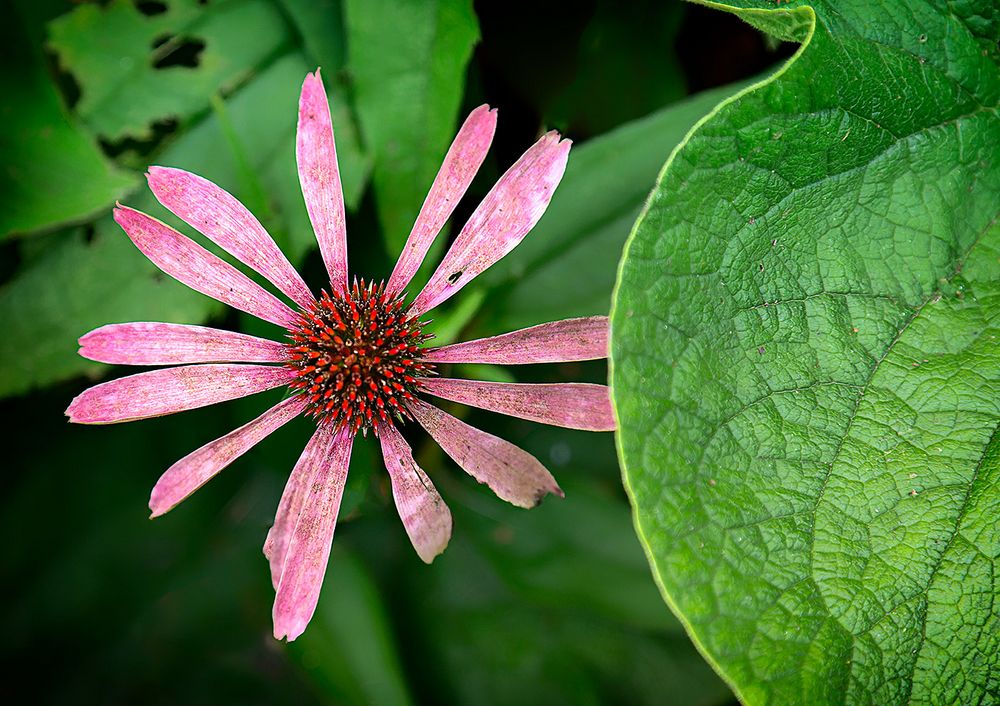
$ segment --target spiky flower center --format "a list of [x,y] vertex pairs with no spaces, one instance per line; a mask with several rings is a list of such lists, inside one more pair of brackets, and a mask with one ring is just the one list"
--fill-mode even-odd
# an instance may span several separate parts
[[360,286],[356,280],[348,292],[331,296],[325,292],[312,306],[301,311],[297,323],[289,331],[289,365],[297,374],[290,387],[308,398],[307,413],[322,422],[331,422],[354,431],[373,429],[377,433],[382,424],[409,417],[404,404],[419,389],[419,378],[433,373],[433,366],[423,361],[423,343],[432,336],[423,332],[423,322],[404,313],[401,297],[391,299],[385,295],[384,283],[366,285],[363,279]]

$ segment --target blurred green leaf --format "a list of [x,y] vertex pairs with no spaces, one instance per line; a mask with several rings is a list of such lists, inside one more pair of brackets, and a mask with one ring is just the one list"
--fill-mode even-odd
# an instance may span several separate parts
[[497,289],[489,297],[491,330],[512,329],[567,317],[608,314],[616,269],[608,264],[617,261],[630,229],[665,159],[693,125],[719,102],[745,85],[741,83],[706,91],[594,139],[571,151],[568,169],[545,215],[530,235],[519,246],[484,275],[484,283]]
[[347,0],[346,13],[350,73],[363,137],[375,159],[374,184],[378,214],[389,252],[400,251],[453,137],[464,87],[466,66],[479,35],[471,0]]
[[104,157],[94,140],[67,115],[42,62],[41,51],[26,44],[25,34],[15,16],[10,16],[1,35],[3,58],[0,62],[0,91],[4,97],[0,112],[3,128],[0,132],[0,236],[54,228],[87,218],[122,196],[139,182],[134,176],[118,169]]
[[388,706],[413,704],[407,687],[382,593],[363,563],[335,542],[324,582],[324,590],[309,628],[292,646],[293,655],[320,688],[338,704],[376,704]]
[[194,0],[171,0],[160,3],[167,9],[147,16],[129,0],[115,0],[106,6],[86,3],[50,23],[50,46],[58,53],[61,65],[75,76],[82,94],[76,110],[86,123],[99,134],[113,141],[125,138],[150,139],[152,123],[168,119],[183,119],[207,108],[211,94],[230,91],[291,40],[283,17],[271,3],[264,0],[201,2]]
[[102,367],[77,356],[77,338],[87,331],[103,324],[120,321],[200,322],[222,309],[221,305],[162,274],[138,251],[109,217],[92,227],[48,236],[47,247],[11,280],[0,288],[0,329],[5,333],[0,339],[0,395],[17,394],[85,372],[97,375]]
[[483,304],[486,297],[486,290],[474,285],[466,288],[462,297],[457,297],[453,305],[449,307],[441,307],[434,310],[432,319],[425,319],[427,323],[424,331],[434,337],[426,345],[435,347],[447,345],[456,341],[464,328],[471,322]]
[[408,604],[416,624],[412,629],[427,643],[418,648],[437,695],[456,703],[499,704],[593,704],[608,703],[702,705],[724,703],[730,693],[692,647],[679,624],[664,610],[633,532],[627,506],[620,499],[596,491],[563,473],[566,499],[550,498],[529,513],[500,503],[480,486],[461,502],[450,500],[457,528],[449,548],[423,576],[413,578]]
[[325,81],[336,80],[346,61],[346,42],[343,13],[343,3],[339,0],[278,0],[279,4],[289,16],[295,28],[301,36],[303,48],[314,64],[323,69]]
[[546,111],[547,122],[573,135],[594,135],[603,133],[627,121],[637,119],[685,96],[685,82],[672,47],[680,24],[683,6],[679,1],[646,0],[623,3],[610,0],[600,0],[581,38],[576,70],[572,83],[555,97]]

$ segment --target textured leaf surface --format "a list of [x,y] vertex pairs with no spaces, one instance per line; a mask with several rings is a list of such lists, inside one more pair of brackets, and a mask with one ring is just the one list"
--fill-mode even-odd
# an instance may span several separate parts
[[399,252],[455,134],[468,60],[480,33],[471,0],[348,0],[345,5],[350,70],[363,137],[374,155],[374,184],[380,223],[390,252]]
[[621,427],[620,450],[640,532],[665,596],[709,658],[747,703],[883,704],[997,703],[1000,699],[1000,620],[997,613],[1000,497],[1000,230],[997,226],[1000,185],[996,11],[992,3],[864,2],[813,3],[816,11],[761,2],[730,10],[775,35],[804,42],[802,49],[776,77],[727,103],[701,124],[669,162],[635,230],[622,265],[613,318],[613,392]]
[[[61,63],[78,81],[82,95],[77,109],[81,117],[98,133],[112,140],[128,137],[143,139],[152,136],[151,125],[154,121],[185,118],[208,107],[205,99],[216,91],[229,91],[289,40],[283,19],[275,7],[265,0],[236,1],[224,0],[207,4],[192,0],[169,0],[165,11],[146,16],[129,0],[117,0],[106,7],[85,3],[50,24],[50,45],[57,51]],[[254,31],[259,26],[274,27],[277,31],[262,33]],[[95,42],[102,50],[94,51]]]

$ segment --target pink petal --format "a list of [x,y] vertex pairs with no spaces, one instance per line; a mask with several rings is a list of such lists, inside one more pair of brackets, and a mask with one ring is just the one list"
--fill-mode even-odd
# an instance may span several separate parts
[[300,306],[307,307],[314,301],[312,293],[271,237],[256,218],[233,196],[213,183],[197,175],[179,169],[151,166],[147,175],[149,186],[162,205],[242,262],[265,277]]
[[287,347],[282,343],[234,332],[205,327],[179,324],[138,322],[106,325],[85,334],[80,340],[80,356],[103,363],[131,365],[177,365],[191,363],[224,362],[284,362],[287,358]]
[[161,222],[141,212],[119,205],[114,212],[115,219],[138,248],[161,270],[195,290],[265,320],[287,328],[295,322],[295,315],[290,308],[236,269],[193,241]]
[[293,471],[310,479],[296,482],[303,487],[301,505],[288,542],[273,609],[274,635],[278,640],[286,636],[289,642],[301,635],[315,611],[329,557],[335,527],[347,475],[354,435],[346,430],[335,432],[332,425],[321,425],[310,442],[313,448],[308,461],[298,463]]
[[511,443],[471,426],[427,403],[415,399],[407,402],[407,408],[449,456],[468,473],[481,483],[487,484],[500,498],[520,507],[529,508],[536,506],[547,493],[554,493],[562,498],[563,492],[546,468],[534,457]]
[[326,454],[332,453],[326,445],[332,442],[333,428],[329,425],[323,425],[316,430],[301,454],[287,481],[276,513],[274,522],[267,535],[263,550],[269,562],[273,587],[278,588],[289,543],[311,482],[317,468],[326,462]]
[[180,503],[231,463],[273,432],[301,413],[308,403],[304,396],[297,395],[286,399],[257,418],[230,433],[203,446],[172,465],[161,477],[152,490],[149,505],[153,517],[161,516]]
[[576,361],[605,358],[608,353],[608,317],[586,317],[547,323],[492,337],[464,342],[429,350],[424,357],[427,361],[438,363],[486,363],[503,365]]
[[583,383],[532,384],[488,382],[442,378],[422,378],[421,383],[423,390],[438,397],[511,416],[556,426],[593,431],[614,431],[615,425],[607,386]]
[[307,209],[334,292],[342,292],[347,290],[347,247],[344,203],[329,105],[319,70],[306,76],[302,89],[299,106],[296,153],[300,183]]
[[381,428],[380,438],[384,460],[391,479],[393,494],[397,509],[406,531],[419,557],[428,564],[447,547],[452,531],[452,519],[450,511],[426,474],[413,460],[412,451],[398,430],[390,424]]
[[560,135],[554,131],[548,133],[532,146],[501,178],[469,219],[430,280],[410,307],[410,314],[419,315],[440,304],[513,249],[525,236],[542,216],[565,170],[571,144],[569,140],[560,141]]
[[94,424],[115,423],[165,415],[201,407],[261,392],[288,383],[296,374],[286,367],[230,364],[207,364],[160,369],[128,376],[97,385],[84,391],[72,401],[66,412],[71,422]]
[[429,248],[465,193],[485,158],[495,133],[497,118],[496,110],[491,110],[487,104],[475,109],[467,118],[453,142],[425,200],[411,232],[395,266],[387,287],[387,292],[391,297],[401,294],[419,268]]

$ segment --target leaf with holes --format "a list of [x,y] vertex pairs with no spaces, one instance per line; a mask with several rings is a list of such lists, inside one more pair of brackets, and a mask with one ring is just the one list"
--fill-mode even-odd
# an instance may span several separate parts
[[[78,231],[49,235],[39,253],[0,289],[0,396],[19,393],[84,373],[99,374],[103,367],[77,355],[77,340],[83,333],[104,323],[141,320],[199,323],[222,311],[216,302],[166,277],[134,247],[108,215],[95,223],[91,240]],[[295,112],[299,84],[310,67],[305,57],[295,50],[277,60],[227,100],[223,109],[215,111],[172,142],[157,158],[160,163],[186,167],[218,182],[246,201],[295,262],[316,245],[301,197],[294,166]],[[147,189],[131,197],[128,204],[157,215],[188,232],[194,232],[162,208]],[[345,130],[340,165],[344,174],[360,174],[365,165]],[[257,190],[241,185],[241,170],[259,182]],[[242,161],[235,152],[246,154],[245,170],[240,169]],[[257,193],[267,194],[261,201],[251,198]]]
[[1000,490],[1000,146],[998,38],[1000,18],[991,0],[956,3],[853,0],[796,7],[749,0],[719,5],[774,35],[801,42],[801,49],[778,74],[724,104],[700,124],[668,162],[630,241],[622,263],[612,319],[613,395],[620,424],[619,447],[639,531],[666,598],[710,660],[747,704],[890,704],[997,703],[1000,698],[1000,620],[998,595]]
[[76,110],[85,122],[100,135],[114,142],[125,138],[150,139],[154,122],[175,119],[183,119],[208,108],[208,97],[214,93],[231,91],[291,39],[284,18],[273,4],[264,0],[237,2],[224,0],[207,4],[192,0],[142,3],[145,13],[129,0],[115,0],[106,7],[86,3],[50,23],[50,46],[57,52],[61,65],[75,77],[82,94]]
[[7,25],[2,31],[2,41],[9,55],[0,68],[0,87],[4,100],[0,113],[4,128],[0,133],[0,236],[55,228],[91,216],[137,185],[137,178],[117,168],[103,155],[92,137],[66,114],[55,88],[45,71],[39,51],[38,56],[26,42],[27,32],[17,21],[9,17]]

